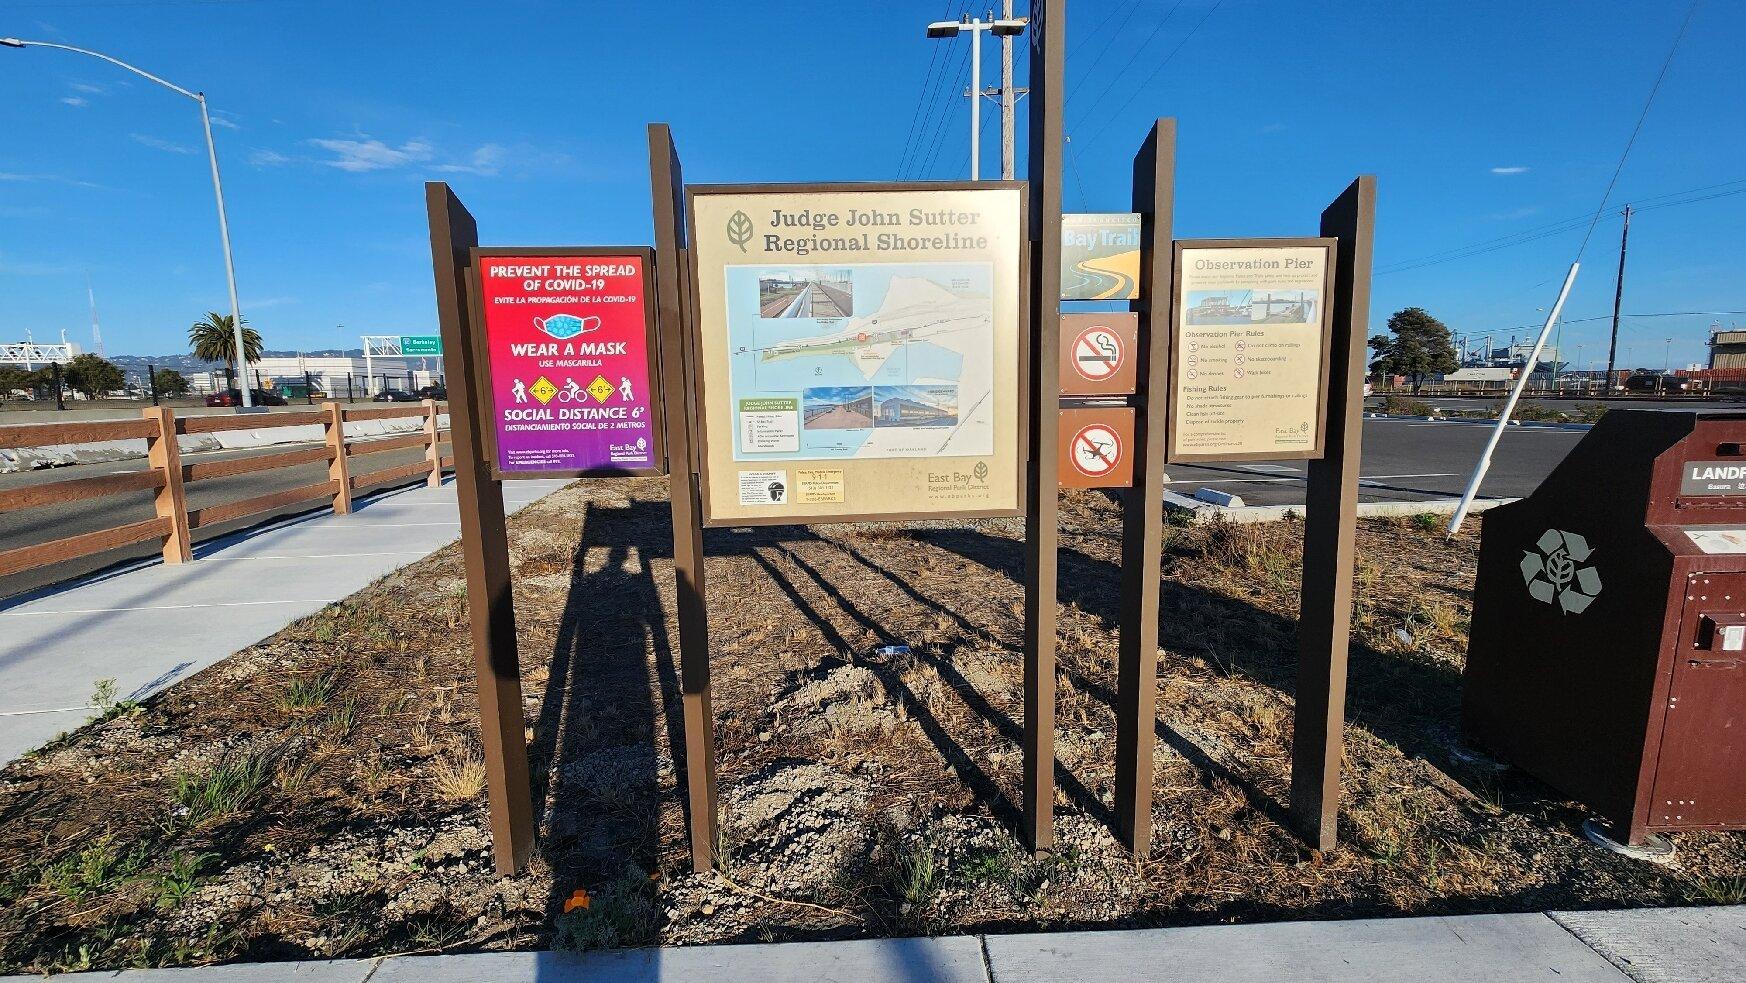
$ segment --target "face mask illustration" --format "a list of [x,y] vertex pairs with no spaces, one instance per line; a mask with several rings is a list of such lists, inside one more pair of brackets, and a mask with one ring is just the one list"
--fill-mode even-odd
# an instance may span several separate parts
[[571,338],[580,334],[597,330],[601,324],[600,318],[596,316],[581,317],[568,314],[559,314],[546,318],[534,317],[533,322],[535,327],[551,337],[561,340]]

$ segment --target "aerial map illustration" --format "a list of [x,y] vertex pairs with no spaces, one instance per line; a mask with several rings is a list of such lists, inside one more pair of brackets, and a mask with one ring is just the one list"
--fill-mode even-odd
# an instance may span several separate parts
[[[739,266],[726,269],[731,394],[737,417],[735,460],[758,461],[989,455],[993,450],[993,344],[992,267],[977,263],[800,266]],[[853,310],[851,316],[829,316],[831,312]]]

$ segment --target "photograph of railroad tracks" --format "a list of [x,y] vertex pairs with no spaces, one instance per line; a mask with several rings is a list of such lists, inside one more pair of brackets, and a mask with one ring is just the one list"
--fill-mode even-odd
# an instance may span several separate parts
[[873,426],[873,388],[869,386],[807,388],[803,393],[803,428],[808,429],[861,429]]
[[765,319],[782,318],[828,318],[847,317],[854,314],[850,271],[843,269],[803,268],[783,271],[779,274],[759,278],[760,317]]

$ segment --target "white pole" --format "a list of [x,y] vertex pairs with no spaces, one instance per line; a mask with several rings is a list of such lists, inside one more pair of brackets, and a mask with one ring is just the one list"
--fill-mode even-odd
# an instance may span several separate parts
[[980,151],[979,128],[979,114],[981,94],[980,83],[980,54],[982,30],[980,22],[972,21],[972,55],[970,95],[969,102],[970,144],[970,180],[975,181],[980,180],[979,155]]
[[208,146],[211,174],[214,185],[233,324],[234,341],[239,369],[239,385],[242,407],[247,408],[253,405],[247,366],[247,358],[244,340],[244,328],[238,299],[227,219],[218,163],[206,100],[202,92],[195,95],[200,106],[205,137]]
[[1458,532],[1486,474],[1494,451],[1532,372],[1549,335],[1557,321],[1579,270],[1580,263],[1572,263],[1556,302],[1540,332],[1518,379],[1500,413],[1496,426],[1492,432],[1448,527],[1447,535],[1452,536]]

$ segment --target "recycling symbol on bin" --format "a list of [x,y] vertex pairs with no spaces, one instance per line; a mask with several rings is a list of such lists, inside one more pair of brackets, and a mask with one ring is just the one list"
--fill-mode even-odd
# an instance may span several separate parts
[[1550,604],[1556,600],[1564,613],[1580,614],[1589,606],[1601,590],[1601,580],[1595,566],[1580,566],[1594,551],[1581,535],[1549,528],[1536,542],[1536,550],[1525,551],[1520,566],[1530,594],[1536,600]]

